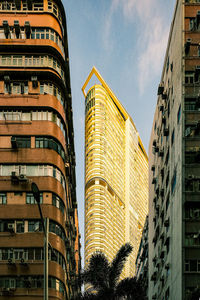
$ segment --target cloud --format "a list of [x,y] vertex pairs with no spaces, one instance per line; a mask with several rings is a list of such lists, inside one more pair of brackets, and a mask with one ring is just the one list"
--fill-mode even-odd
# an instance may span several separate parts
[[125,21],[127,22],[136,24],[138,33],[136,46],[139,49],[138,54],[137,66],[138,70],[138,82],[139,86],[140,94],[143,94],[146,86],[151,82],[154,77],[158,76],[161,70],[161,66],[163,62],[164,53],[166,48],[167,43],[168,33],[169,24],[164,17],[164,11],[161,10],[161,6],[159,6],[157,0],[112,0],[105,28],[105,45],[107,44],[112,45],[111,40],[111,35],[113,16],[114,12],[118,10],[122,11]]

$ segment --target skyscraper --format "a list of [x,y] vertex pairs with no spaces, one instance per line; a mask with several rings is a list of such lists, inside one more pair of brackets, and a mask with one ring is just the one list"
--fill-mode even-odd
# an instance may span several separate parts
[[200,268],[199,264],[200,258],[200,208],[199,204],[200,186],[200,162],[199,158],[200,126],[200,103],[199,99],[200,93],[200,50],[199,46],[200,38],[200,3],[196,0],[185,1],[177,0],[169,37],[161,79],[158,90],[158,96],[149,149],[150,173],[149,234],[149,299],[155,299],[186,300],[192,290],[199,285],[200,275]]
[[43,299],[43,242],[44,236],[42,229],[39,211],[30,186],[34,182],[39,186],[41,207],[44,218],[49,219],[48,235],[51,246],[49,250],[49,299],[73,299],[76,292],[75,275],[80,267],[79,258],[79,240],[76,197],[75,162],[69,65],[66,23],[64,8],[60,0],[9,0],[0,2],[0,151],[1,155],[0,164],[0,299],[8,299],[11,295],[13,299]]
[[[135,262],[147,211],[148,193],[148,159],[140,138],[138,133],[132,120],[117,98],[95,68],[93,68],[82,89],[85,97],[85,262],[87,264],[92,253],[99,250],[103,251],[107,256],[110,261],[123,243],[130,242],[133,246],[133,251],[127,264],[124,271],[123,276],[133,275],[135,271]],[[85,89],[94,74],[100,83],[96,84],[90,88],[86,94]]]

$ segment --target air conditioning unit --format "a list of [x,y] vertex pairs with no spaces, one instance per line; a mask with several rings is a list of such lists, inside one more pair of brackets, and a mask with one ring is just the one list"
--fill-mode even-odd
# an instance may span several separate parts
[[15,260],[13,258],[9,258],[8,260],[8,264],[11,265],[15,264]]
[[19,177],[19,181],[23,181],[26,182],[28,180],[26,175],[22,174],[20,174]]
[[8,223],[7,228],[8,226],[8,230],[11,232],[14,232],[15,230],[15,224],[13,223]]
[[26,266],[27,264],[27,260],[25,258],[21,258],[20,260],[20,264]]

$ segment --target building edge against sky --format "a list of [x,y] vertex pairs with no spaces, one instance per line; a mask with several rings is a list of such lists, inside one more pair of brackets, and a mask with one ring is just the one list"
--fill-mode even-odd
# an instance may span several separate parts
[[[133,247],[133,251],[123,273],[123,277],[134,275],[135,271],[135,262],[148,207],[148,158],[138,133],[132,120],[117,98],[103,79],[95,67],[93,67],[82,89],[85,99],[85,264],[87,264],[92,253],[101,249],[106,255],[110,261],[124,242],[130,242]],[[91,87],[86,94],[85,89],[91,81],[93,75],[97,78],[99,83]]]
[[52,247],[49,251],[48,273],[49,277],[49,299],[55,298],[61,300],[74,298],[78,290],[75,279],[80,269],[80,239],[78,225],[76,193],[75,166],[73,123],[67,37],[66,18],[64,8],[61,0],[49,0],[25,1],[0,1],[0,151],[1,155],[0,172],[0,260],[1,267],[0,278],[0,299],[42,299],[44,291],[43,272],[44,257],[43,248],[44,235],[40,221],[40,215],[31,188],[31,183],[35,182],[39,186],[41,206],[44,218],[49,218],[48,236]]
[[200,81],[200,50],[199,46],[200,38],[200,1],[189,0],[185,1],[177,0],[170,32],[163,70],[158,91],[157,107],[155,112],[149,148],[149,242],[149,299],[188,300],[191,292],[199,285],[200,237],[200,207],[199,203],[200,187],[199,149],[200,135],[200,101],[199,97]]

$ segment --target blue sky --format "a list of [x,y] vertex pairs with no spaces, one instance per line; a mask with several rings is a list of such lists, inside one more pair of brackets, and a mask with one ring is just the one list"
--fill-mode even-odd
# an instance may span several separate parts
[[81,89],[93,65],[97,68],[104,79],[118,98],[132,118],[140,135],[146,150],[147,151],[157,97],[157,88],[160,80],[165,51],[166,49],[169,30],[176,0],[167,1],[165,0],[62,0],[66,10],[67,19],[72,95],[75,134],[77,193],[80,228],[82,237],[82,244],[83,246],[84,228],[84,99]]

